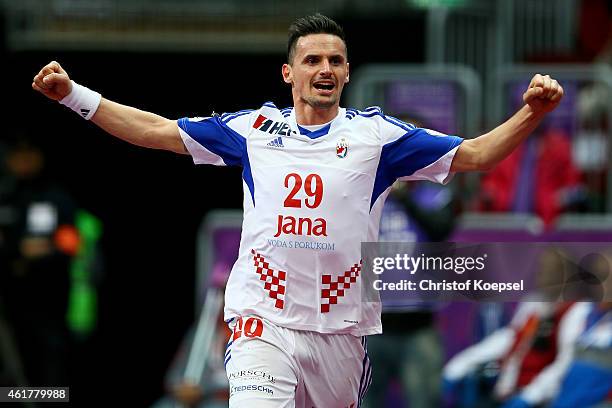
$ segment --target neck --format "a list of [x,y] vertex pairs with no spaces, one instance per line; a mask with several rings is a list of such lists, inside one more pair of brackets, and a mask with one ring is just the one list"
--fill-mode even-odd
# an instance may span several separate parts
[[296,120],[298,124],[307,126],[312,125],[318,125],[327,123],[333,120],[338,114],[339,108],[338,103],[330,107],[323,107],[319,108],[311,106],[303,101],[294,101],[294,107],[296,116]]

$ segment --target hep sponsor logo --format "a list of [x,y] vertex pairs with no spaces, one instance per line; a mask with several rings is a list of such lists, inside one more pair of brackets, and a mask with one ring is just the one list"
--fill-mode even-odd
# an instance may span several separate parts
[[270,134],[277,134],[281,136],[288,136],[291,132],[289,125],[285,122],[280,122],[274,121],[260,114],[254,123],[253,128],[263,132],[266,132]]
[[258,382],[266,382],[275,383],[275,377],[268,373],[262,370],[252,370],[242,370],[234,372],[228,374],[229,381],[236,380],[248,380]]

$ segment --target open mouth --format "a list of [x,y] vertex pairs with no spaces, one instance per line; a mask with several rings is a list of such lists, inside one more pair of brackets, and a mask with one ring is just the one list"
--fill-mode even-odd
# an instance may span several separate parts
[[335,85],[332,83],[326,83],[318,82],[320,83],[316,83],[313,85],[315,89],[319,90],[330,91],[334,89]]

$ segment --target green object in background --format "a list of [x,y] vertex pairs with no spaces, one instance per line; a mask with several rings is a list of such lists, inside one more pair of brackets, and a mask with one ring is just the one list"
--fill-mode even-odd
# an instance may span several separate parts
[[67,325],[74,334],[86,336],[95,328],[97,317],[97,295],[93,280],[94,271],[98,264],[98,241],[102,233],[102,222],[91,214],[80,209],[76,215],[76,220],[75,224],[80,236],[80,247],[71,264],[70,269],[71,286],[69,294],[67,316]]

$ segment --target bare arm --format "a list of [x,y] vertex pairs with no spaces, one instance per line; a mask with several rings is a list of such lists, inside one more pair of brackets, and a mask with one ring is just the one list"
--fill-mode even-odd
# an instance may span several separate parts
[[100,105],[91,120],[101,128],[110,134],[135,145],[151,148],[167,150],[179,153],[188,154],[180,136],[177,122],[155,114],[124,105],[102,98]]
[[563,89],[556,80],[552,79],[547,75],[536,74],[532,79],[530,84],[523,96],[525,105],[509,119],[491,131],[474,139],[465,140],[460,146],[454,158],[451,168],[451,172],[489,170],[509,155],[540,123],[546,114],[557,107],[563,95]]
[[[167,150],[187,155],[187,151],[181,139],[176,121],[171,120],[155,114],[124,105],[102,98],[97,110],[91,120],[98,126],[110,134],[135,145],[151,148]],[[72,83],[67,73],[57,62],[53,61],[45,66],[33,79],[32,88],[53,100],[60,101],[72,92]]]

